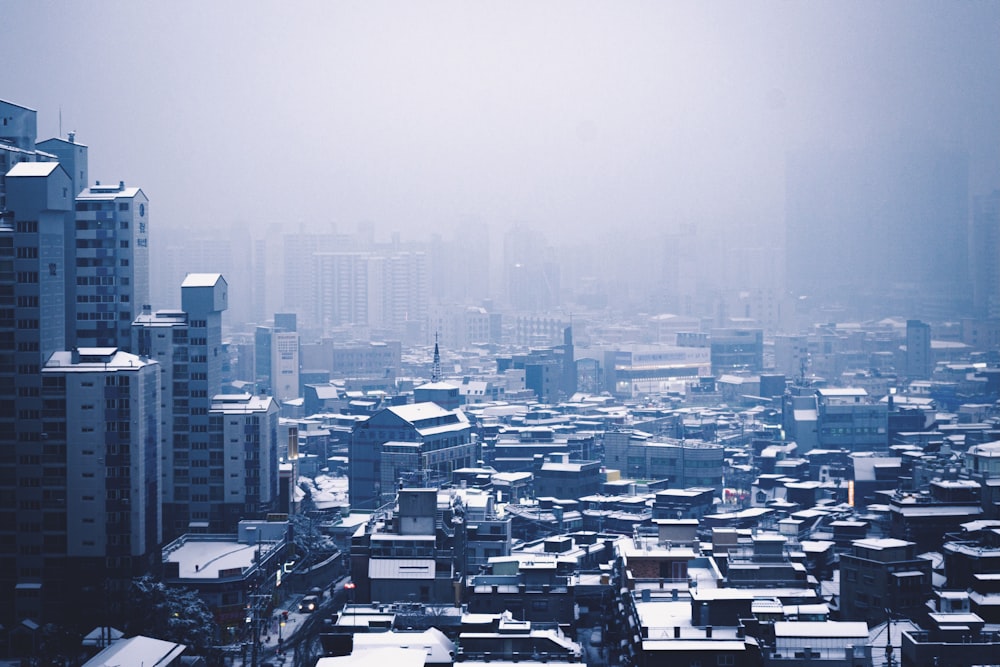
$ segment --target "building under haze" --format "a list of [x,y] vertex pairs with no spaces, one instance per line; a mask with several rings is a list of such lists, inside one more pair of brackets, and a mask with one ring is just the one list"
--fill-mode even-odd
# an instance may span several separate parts
[[919,143],[885,142],[854,151],[818,150],[790,152],[786,161],[786,278],[788,291],[824,306],[834,304],[851,307],[858,316],[896,311],[927,317],[946,317],[966,313],[971,307],[968,264],[968,156],[962,152]]
[[931,351],[932,344],[931,335],[931,327],[926,323],[916,320],[908,320],[906,324],[906,338],[905,373],[907,378],[913,380],[929,380],[934,367],[934,361]]
[[131,351],[131,323],[138,313],[151,308],[149,277],[149,219],[148,200],[142,190],[120,182],[114,185],[95,184],[81,192],[75,200],[75,267],[74,314],[68,322],[71,328],[69,336],[81,347],[114,347]]
[[975,198],[971,232],[972,236],[970,264],[972,272],[973,308],[975,316],[982,318],[1000,318],[1000,190],[994,190],[992,194]]
[[555,251],[540,232],[523,226],[517,226],[507,232],[504,238],[504,274],[507,302],[513,310],[536,313],[545,312],[557,306],[560,301],[560,268],[555,256]]

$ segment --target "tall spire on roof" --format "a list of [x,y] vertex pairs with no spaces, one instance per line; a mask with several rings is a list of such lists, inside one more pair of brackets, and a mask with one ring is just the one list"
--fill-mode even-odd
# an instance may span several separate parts
[[432,373],[431,381],[436,382],[440,381],[441,373],[441,363],[438,340],[439,340],[439,336],[438,332],[435,332],[435,342],[433,358]]

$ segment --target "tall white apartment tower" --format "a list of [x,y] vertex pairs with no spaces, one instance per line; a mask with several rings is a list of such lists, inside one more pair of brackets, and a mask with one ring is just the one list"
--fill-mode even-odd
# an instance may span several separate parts
[[75,312],[68,324],[70,344],[77,347],[114,347],[131,351],[131,323],[137,314],[150,306],[148,233],[149,229],[148,199],[139,188],[125,186],[124,182],[109,186],[97,184],[82,191],[76,198],[75,251]]
[[181,286],[183,310],[144,312],[133,323],[135,346],[138,353],[160,361],[164,435],[161,471],[164,539],[169,541],[186,532],[223,532],[222,489],[223,479],[209,475],[209,463],[224,457],[220,448],[210,448],[209,417],[213,397],[220,393],[224,353],[221,338],[221,319],[228,302],[228,286],[221,274],[189,274]]
[[255,396],[248,394],[221,394],[213,398],[210,414],[210,451],[224,453],[208,460],[208,476],[221,482],[221,490],[213,483],[207,490],[221,510],[221,526],[228,532],[234,531],[240,519],[263,518],[266,512],[274,510],[278,491],[278,466],[277,449],[279,408],[276,401],[268,396]]
[[300,367],[300,344],[299,333],[292,331],[276,331],[271,334],[271,372],[270,381],[272,392],[275,398],[281,401],[293,399],[299,397]]
[[[188,446],[187,440],[188,416],[190,398],[184,378],[189,377],[190,372],[186,366],[190,357],[188,349],[189,330],[187,313],[177,310],[161,310],[154,313],[143,312],[133,323],[133,348],[139,354],[159,362],[161,463],[159,487],[163,512],[163,528],[165,539],[171,539],[186,531],[186,512],[182,521],[178,519],[179,525],[175,524],[175,518],[182,513],[175,506],[179,495],[175,481],[178,468],[182,469],[181,480],[185,480],[189,472],[186,465],[175,465],[183,462],[183,458],[175,458],[175,436],[179,435],[180,451],[185,452]],[[175,388],[180,397],[181,403],[175,402]],[[175,370],[179,379],[175,384]]]
[[[40,615],[30,617],[58,618],[67,613],[81,617],[100,618],[117,610],[103,607],[122,603],[131,580],[155,565],[162,536],[159,492],[160,430],[159,364],[115,348],[81,348],[53,353],[41,371],[43,412],[64,415],[64,421],[48,426],[44,443],[53,450],[46,458],[41,479],[42,514],[38,532],[42,552],[24,560],[39,569],[41,589],[18,586],[25,594],[39,590]],[[19,613],[28,611],[25,599],[19,599]],[[105,596],[93,595],[93,590],[104,590]]]

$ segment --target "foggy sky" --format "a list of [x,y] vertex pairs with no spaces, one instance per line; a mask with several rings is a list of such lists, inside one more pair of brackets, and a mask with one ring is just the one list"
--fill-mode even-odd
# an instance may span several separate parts
[[90,148],[90,178],[141,186],[150,198],[154,225],[275,224],[292,227],[335,223],[344,232],[365,220],[415,239],[473,218],[500,229],[519,222],[555,235],[573,230],[584,236],[612,226],[645,235],[687,224],[714,229],[782,229],[785,154],[804,145],[851,149],[885,137],[963,148],[969,152],[971,194],[986,194],[1000,184],[1000,2],[351,2],[246,3],[242,2],[0,2],[0,97],[39,110],[39,139],[57,135],[71,131]]

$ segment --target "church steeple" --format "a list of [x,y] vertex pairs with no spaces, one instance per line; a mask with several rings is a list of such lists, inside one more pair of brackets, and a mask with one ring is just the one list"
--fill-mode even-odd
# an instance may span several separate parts
[[435,332],[435,342],[433,358],[432,373],[431,382],[439,382],[441,375],[441,363],[438,340],[439,336],[437,332]]

